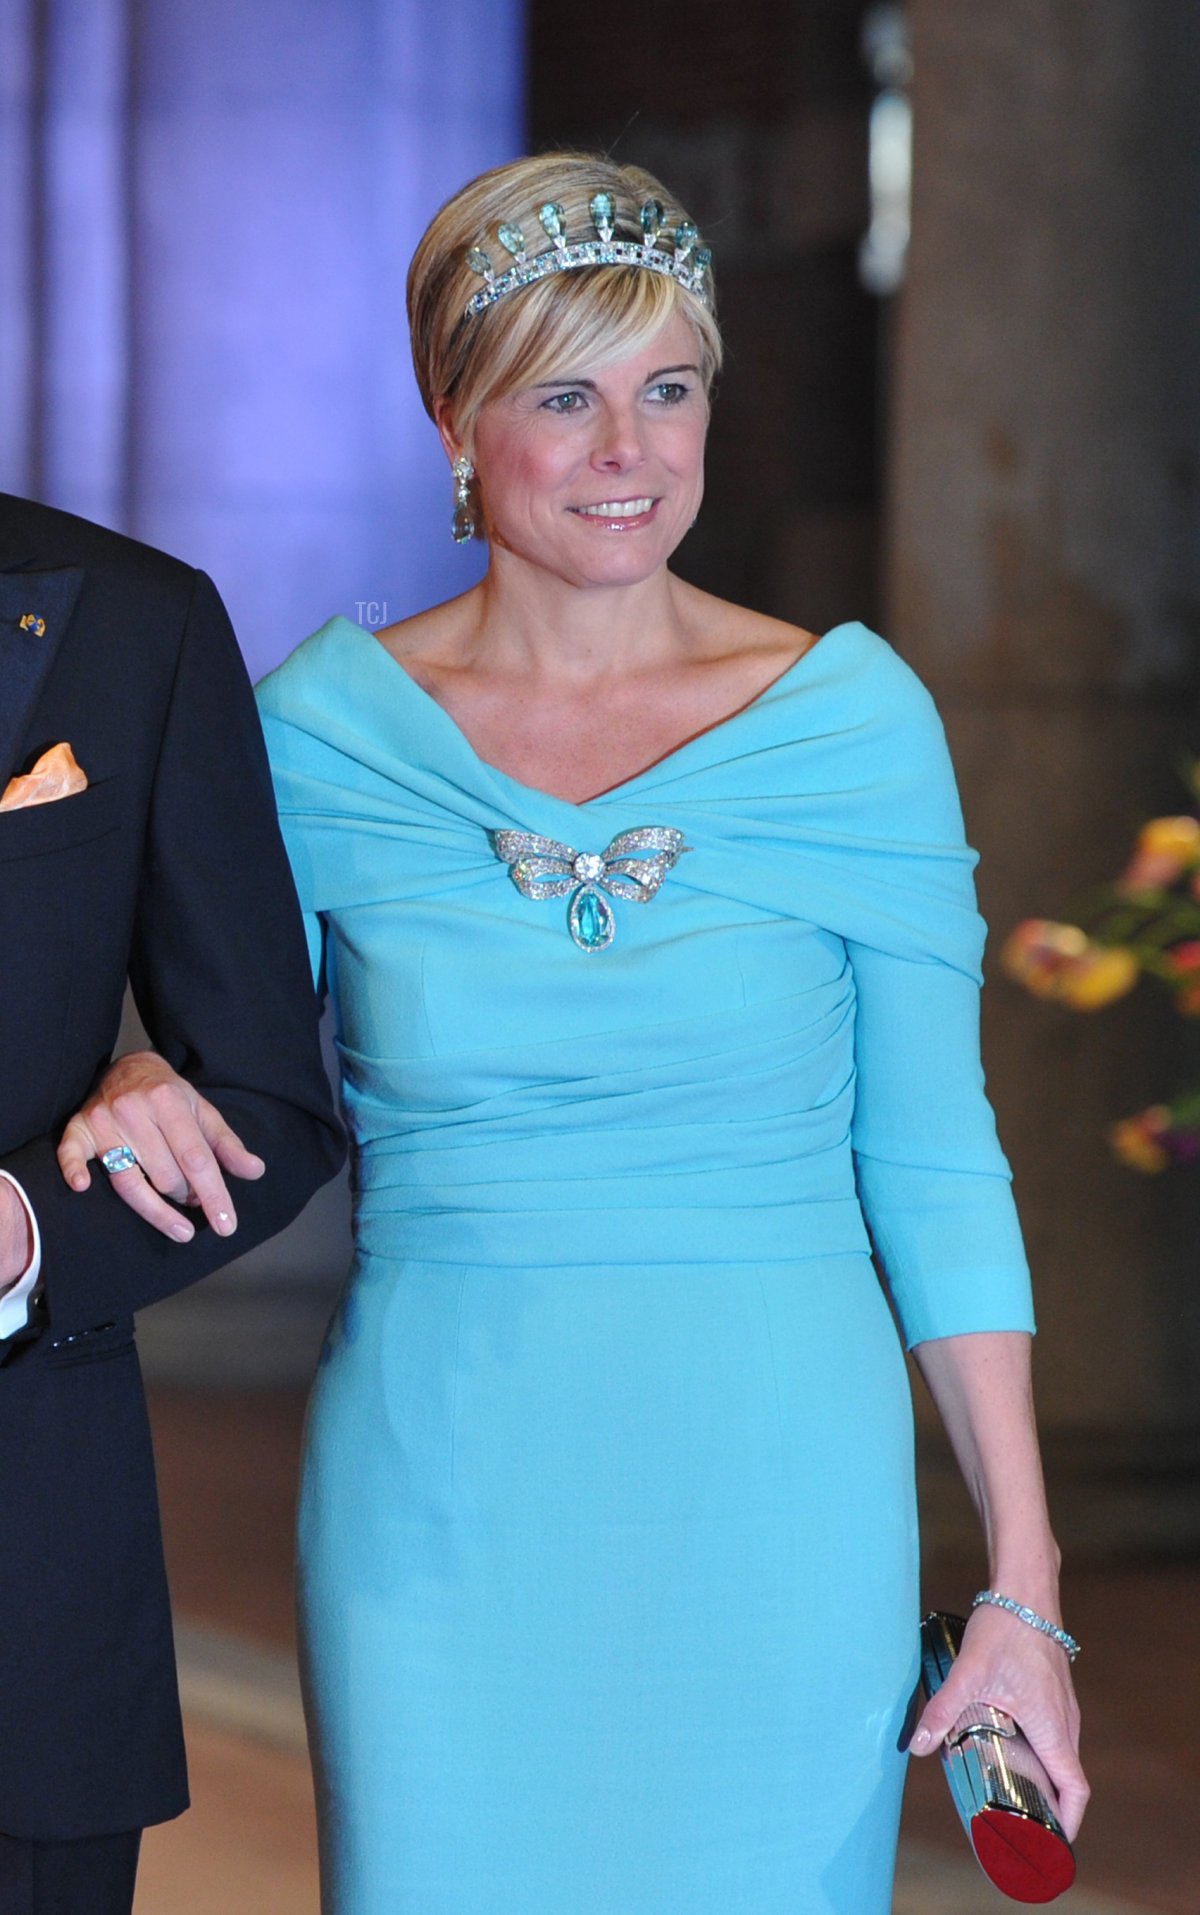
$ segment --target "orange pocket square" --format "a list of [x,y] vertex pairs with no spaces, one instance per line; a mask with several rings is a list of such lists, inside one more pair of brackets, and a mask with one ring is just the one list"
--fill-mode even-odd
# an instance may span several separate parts
[[11,779],[0,798],[0,811],[13,810],[55,801],[81,792],[88,788],[88,779],[76,760],[69,743],[63,742],[47,750],[37,761],[29,773]]

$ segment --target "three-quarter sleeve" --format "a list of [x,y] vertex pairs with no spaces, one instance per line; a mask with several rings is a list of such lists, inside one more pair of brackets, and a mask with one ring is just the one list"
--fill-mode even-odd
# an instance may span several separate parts
[[854,1158],[860,1201],[908,1348],[927,1339],[980,1331],[1035,1329],[1029,1273],[1006,1160],[986,1093],[980,1047],[980,965],[985,931],[975,904],[974,855],[966,845],[956,784],[940,719],[924,687],[903,667],[907,683],[893,743],[886,815],[893,846],[882,856],[894,894],[905,899],[906,934],[845,940],[856,988]]
[[852,1140],[860,1200],[908,1347],[936,1337],[986,1330],[1032,1331],[1034,1327],[1029,1273],[1011,1187],[1011,1172],[998,1142],[992,1109],[985,1093],[979,1046],[979,989],[974,980],[940,960],[902,958],[861,945],[847,946],[856,986],[856,1098]]

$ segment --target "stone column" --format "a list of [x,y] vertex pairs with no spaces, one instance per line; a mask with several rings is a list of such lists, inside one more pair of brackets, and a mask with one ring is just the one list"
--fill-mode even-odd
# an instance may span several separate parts
[[1038,1394],[1051,1440],[1177,1450],[1200,1402],[1200,1171],[1146,1179],[1117,1165],[1104,1140],[1107,1123],[1180,1087],[1187,1073],[1178,1019],[1145,982],[1136,998],[1089,1018],[1032,1001],[994,973],[998,940],[1022,915],[1066,916],[1082,889],[1116,874],[1142,816],[1187,805],[1172,761],[1200,745],[1196,700],[1200,658],[1200,146],[1195,134],[1200,41],[1190,0],[954,0],[914,0],[915,158],[913,253],[897,324],[889,519],[890,633],[939,698],[960,773],[969,834],[982,851],[981,898],[994,933],[984,1029],[990,1081],[1015,1174],[1039,1290]]

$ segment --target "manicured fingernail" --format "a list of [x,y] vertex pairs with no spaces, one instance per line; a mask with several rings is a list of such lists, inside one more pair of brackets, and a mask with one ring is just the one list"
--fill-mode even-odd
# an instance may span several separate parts
[[80,1173],[71,1178],[71,1185],[74,1190],[79,1191],[85,1191],[89,1186],[89,1179]]
[[918,1728],[912,1740],[912,1748],[914,1752],[919,1754],[924,1752],[930,1747],[933,1738],[930,1731],[925,1728]]
[[181,1220],[172,1226],[170,1233],[174,1240],[183,1243],[191,1240],[194,1235],[193,1227]]
[[216,1226],[219,1233],[223,1235],[230,1234],[234,1228],[234,1223],[230,1213],[223,1210],[217,1213]]

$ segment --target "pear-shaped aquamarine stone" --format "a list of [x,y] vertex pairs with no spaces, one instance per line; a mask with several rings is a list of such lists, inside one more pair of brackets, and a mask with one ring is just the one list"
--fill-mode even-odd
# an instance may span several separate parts
[[452,523],[452,535],[455,542],[464,543],[472,540],[475,530],[475,522],[469,505],[464,503],[456,506]]
[[544,231],[551,240],[557,240],[565,234],[565,213],[561,204],[549,202],[541,206],[538,216]]
[[598,192],[591,198],[589,210],[596,230],[602,241],[608,241],[613,237],[615,216],[615,203],[612,195],[606,192]]
[[687,258],[698,238],[698,230],[691,221],[683,221],[676,227],[674,239],[675,260],[679,262]]
[[466,259],[469,268],[475,273],[481,276],[488,277],[492,274],[492,263],[487,253],[477,247],[473,247],[467,252]]
[[498,229],[498,237],[502,245],[514,256],[518,256],[524,253],[526,249],[525,237],[521,229],[515,225],[507,222],[500,225]]
[[575,893],[569,912],[569,926],[573,939],[580,948],[588,952],[601,951],[612,943],[615,933],[614,913],[602,894],[588,887],[584,887]]
[[640,216],[643,232],[648,242],[652,245],[656,242],[665,222],[665,212],[661,203],[654,199],[649,199],[641,207]]
[[692,256],[694,267],[698,275],[702,276],[708,271],[712,261],[712,250],[706,246],[701,246],[696,248]]

